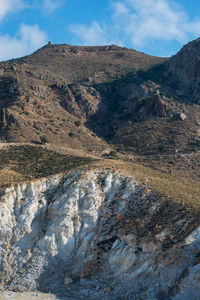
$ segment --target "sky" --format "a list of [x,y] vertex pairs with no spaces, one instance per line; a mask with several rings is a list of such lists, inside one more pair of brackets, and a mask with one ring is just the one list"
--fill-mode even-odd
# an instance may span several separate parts
[[162,56],[170,56],[178,52],[185,43],[200,37],[200,0],[195,0],[191,1],[185,0],[0,0],[0,61],[6,60],[19,57],[29,54],[40,48],[50,41],[56,44],[87,45],[107,45],[114,44],[144,52],[151,55]]

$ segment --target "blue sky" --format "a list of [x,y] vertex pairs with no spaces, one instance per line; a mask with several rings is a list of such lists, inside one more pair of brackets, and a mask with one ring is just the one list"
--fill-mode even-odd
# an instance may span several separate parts
[[170,56],[176,53],[185,43],[196,38],[200,37],[200,0],[194,0],[192,1],[184,0],[77,0],[0,0],[0,61],[12,58],[23,56],[32,52],[43,46],[50,40],[54,43],[63,43],[77,45],[100,45],[115,44],[138,50],[152,55],[163,56]]

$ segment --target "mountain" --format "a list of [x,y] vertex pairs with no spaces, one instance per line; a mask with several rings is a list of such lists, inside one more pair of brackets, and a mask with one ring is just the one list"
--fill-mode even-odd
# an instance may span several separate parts
[[200,85],[200,70],[199,72],[200,58],[199,54],[200,52],[200,39],[196,39],[198,40],[193,41],[184,46],[178,54],[173,56],[170,60],[168,67],[167,74],[168,76],[176,87],[177,92],[179,96],[189,103],[194,102],[192,103],[200,104],[199,94],[200,90],[199,91]]
[[[154,155],[166,155],[168,161],[168,154],[173,155],[179,154],[190,155],[196,160],[196,154],[200,146],[200,107],[198,103],[198,55],[199,39],[183,47],[179,53],[169,59],[150,56],[133,50],[112,45],[100,47],[84,47],[65,45],[54,45],[50,43],[29,56],[0,63],[0,137],[3,142],[30,142],[34,144],[45,142],[62,147],[75,148],[86,153],[92,153],[98,156],[108,152],[113,148],[123,155],[150,158],[150,165]],[[169,172],[171,168],[170,164],[164,168]],[[159,163],[155,162],[155,167],[160,167]],[[198,169],[199,162],[196,163]]]
[[[116,45],[92,47],[48,44],[34,53],[25,57],[0,63],[0,226],[0,289],[22,292],[37,290],[41,292],[57,294],[58,299],[152,299],[195,300],[200,298],[199,279],[200,262],[199,258],[200,206],[199,200],[200,190],[200,119],[199,74],[200,40],[198,39],[184,46],[178,53],[170,58],[155,57]],[[12,295],[0,293],[5,299]]]
[[[51,142],[65,144],[74,144],[77,148],[82,148],[87,139],[91,145],[93,143],[101,144],[97,139],[91,138],[92,132],[84,127],[83,132],[74,124],[78,119],[83,124],[98,112],[99,114],[99,106],[105,106],[102,110],[103,117],[108,110],[107,97],[112,86],[112,82],[130,72],[134,72],[140,68],[145,68],[164,60],[162,59],[153,57],[128,49],[115,46],[99,47],[73,47],[65,45],[47,45],[30,56],[12,61],[1,63],[0,67],[1,113],[1,136],[9,141],[40,141],[40,135],[46,135]],[[67,135],[73,131],[77,136],[76,143]],[[106,90],[101,92],[102,88]]]

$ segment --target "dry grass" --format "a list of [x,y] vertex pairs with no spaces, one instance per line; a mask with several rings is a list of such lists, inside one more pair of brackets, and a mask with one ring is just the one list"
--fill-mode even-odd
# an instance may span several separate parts
[[92,164],[89,168],[101,168],[109,170],[118,171],[129,176],[133,176],[138,181],[157,191],[163,199],[173,199],[177,201],[193,207],[199,209],[200,207],[200,186],[196,184],[192,183],[188,181],[182,180],[182,178],[172,176],[142,165],[134,162],[114,161],[105,160],[102,162],[96,162]]
[[40,66],[39,69],[43,72],[49,71],[49,77],[45,76],[47,80],[51,79],[51,74],[52,72],[54,77],[58,76],[63,78],[69,82],[77,81],[104,82],[138,69],[148,68],[153,65],[167,61],[166,59],[152,56],[129,49],[115,46],[107,47],[75,47],[67,45],[48,45],[40,49],[31,55],[16,61],[20,63],[22,62],[36,67]]
[[155,190],[165,199],[173,199],[191,206],[195,208],[200,208],[200,186],[189,181],[176,176],[169,175],[149,167],[145,167],[141,163],[131,162],[126,162],[122,160],[116,160],[100,159],[90,156],[84,157],[84,153],[78,156],[70,151],[53,147],[51,150],[44,147],[27,145],[13,146],[0,150],[0,160],[1,164],[0,177],[0,186],[28,180],[33,180],[37,178],[47,177],[56,174],[80,168],[89,169],[100,169],[116,171],[135,178],[139,182]]
[[47,177],[52,175],[77,169],[78,168],[82,168],[86,170],[90,169],[99,169],[110,170],[120,172],[126,175],[131,176],[141,183],[158,192],[163,199],[173,199],[181,203],[184,203],[195,208],[200,208],[200,186],[177,176],[173,176],[152,168],[143,166],[141,163],[131,162],[126,162],[120,159],[116,160],[101,159],[97,160],[97,157],[82,154],[78,155],[66,149],[53,147],[51,150],[49,144],[48,149],[45,147],[27,145],[15,146],[14,145],[0,150],[0,161],[1,165],[0,176],[0,185],[10,184],[27,180],[33,180],[37,178]]
[[39,178],[48,177],[55,174],[62,173],[80,166],[89,163],[93,160],[89,157],[84,157],[66,154],[62,154],[45,148],[40,146],[23,145],[19,146],[13,145],[11,146],[0,150],[0,186],[7,185],[19,182],[33,180]]
[[15,182],[19,182],[24,180],[25,179],[23,175],[19,173],[12,170],[10,170],[6,168],[0,170],[0,185],[9,185],[14,183]]

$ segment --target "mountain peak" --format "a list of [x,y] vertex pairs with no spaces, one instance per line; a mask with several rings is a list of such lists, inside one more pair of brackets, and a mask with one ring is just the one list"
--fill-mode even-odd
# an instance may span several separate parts
[[168,74],[170,78],[171,76],[171,81],[175,82],[180,93],[188,97],[189,96],[195,102],[200,103],[199,99],[200,97],[199,85],[200,79],[200,38],[196,39],[183,46],[181,50],[169,60],[168,67]]

